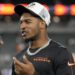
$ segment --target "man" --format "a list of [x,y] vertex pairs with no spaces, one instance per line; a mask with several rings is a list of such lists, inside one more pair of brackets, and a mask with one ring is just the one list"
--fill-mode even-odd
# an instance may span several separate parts
[[23,39],[30,44],[21,52],[14,57],[13,58],[13,64],[12,71],[12,75],[61,75],[59,74],[64,75],[73,75],[72,66],[75,65],[71,63],[73,63],[73,59],[71,55],[67,50],[66,48],[55,42],[51,39],[48,37],[47,30],[48,25],[49,27],[50,21],[50,15],[46,8],[42,5],[41,4],[36,2],[33,2],[31,3],[27,6],[25,7],[21,5],[17,5],[15,8],[15,12],[19,15],[20,15],[20,26],[22,34]]

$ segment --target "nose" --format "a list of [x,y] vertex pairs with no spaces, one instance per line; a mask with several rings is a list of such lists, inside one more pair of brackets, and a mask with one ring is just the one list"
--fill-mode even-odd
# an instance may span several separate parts
[[26,27],[26,24],[24,22],[20,24],[20,27],[23,31]]

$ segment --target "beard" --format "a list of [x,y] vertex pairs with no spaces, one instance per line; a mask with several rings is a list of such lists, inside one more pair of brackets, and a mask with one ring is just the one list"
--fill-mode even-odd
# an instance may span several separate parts
[[[30,32],[32,31],[30,30],[26,31],[22,30],[21,33],[24,40],[25,43],[26,41],[26,43],[34,41],[38,39],[39,37],[39,33],[40,33],[38,29],[36,29],[35,33],[33,35],[29,36],[29,32]],[[30,34],[31,34],[32,33],[30,33]]]
[[38,39],[38,34],[36,34],[36,35],[29,38],[24,39],[24,42],[27,43],[34,41]]

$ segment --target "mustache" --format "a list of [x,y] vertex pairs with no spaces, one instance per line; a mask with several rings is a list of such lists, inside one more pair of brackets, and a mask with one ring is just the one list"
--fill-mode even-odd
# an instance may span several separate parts
[[22,29],[21,33],[25,33],[27,31],[23,30]]
[[27,30],[25,29],[21,29],[20,32],[23,33],[27,32]]
[[31,29],[21,29],[21,33],[27,32],[25,33],[31,32]]

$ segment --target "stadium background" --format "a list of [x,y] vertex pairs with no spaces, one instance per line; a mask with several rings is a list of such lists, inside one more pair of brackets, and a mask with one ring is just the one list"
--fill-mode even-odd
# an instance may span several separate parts
[[26,5],[31,2],[34,1],[36,1],[42,3],[49,11],[51,15],[51,22],[52,22],[48,28],[48,32],[50,37],[56,41],[60,42],[62,44],[68,48],[68,50],[72,52],[74,58],[75,60],[75,0],[0,0],[0,69],[2,73],[2,75],[10,75],[11,70],[12,58],[15,54],[22,50],[25,46],[23,41],[20,35],[19,24],[19,19],[18,15],[15,14],[13,8],[14,10],[14,6],[17,4],[21,4]]

